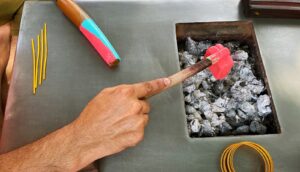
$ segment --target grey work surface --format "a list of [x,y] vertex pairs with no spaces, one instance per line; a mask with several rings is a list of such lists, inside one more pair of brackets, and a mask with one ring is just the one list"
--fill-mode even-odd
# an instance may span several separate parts
[[[24,10],[12,82],[7,106],[4,126],[1,143],[1,152],[6,152],[31,142],[67,124],[77,117],[90,99],[101,89],[123,83],[132,83],[169,75],[179,70],[175,30],[176,22],[234,21],[242,19],[239,9],[239,0],[217,0],[183,1],[121,1],[89,2],[80,1],[80,5],[88,12],[101,27],[123,59],[118,68],[111,71],[99,58],[96,52],[84,37],[63,15],[52,2],[26,2]],[[282,131],[282,133],[277,135],[208,138],[192,139],[188,137],[181,86],[178,86],[151,99],[152,107],[149,124],[146,130],[144,141],[136,147],[101,160],[100,165],[101,171],[108,172],[172,171],[177,172],[187,171],[192,172],[200,171],[213,172],[219,170],[219,158],[224,147],[231,143],[246,140],[257,142],[267,148],[273,158],[276,171],[286,171],[290,172],[299,171],[300,145],[300,97],[300,81],[299,77],[300,69],[300,44],[296,43],[300,40],[300,20],[288,20],[256,19],[254,23],[257,37],[268,77]],[[40,87],[36,96],[32,96],[32,67],[30,39],[38,34],[44,22],[48,23],[49,50],[48,77],[44,85]],[[258,171],[259,160],[249,151],[241,151],[240,157],[235,163],[238,170],[247,171]]]

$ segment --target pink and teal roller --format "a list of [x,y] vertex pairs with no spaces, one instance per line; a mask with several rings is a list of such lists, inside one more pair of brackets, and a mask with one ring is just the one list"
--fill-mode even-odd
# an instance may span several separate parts
[[121,60],[118,54],[102,31],[90,17],[73,1],[71,0],[56,0],[56,4],[71,21],[76,25],[86,38],[87,38],[97,51],[105,62],[111,67],[116,66],[120,61]]

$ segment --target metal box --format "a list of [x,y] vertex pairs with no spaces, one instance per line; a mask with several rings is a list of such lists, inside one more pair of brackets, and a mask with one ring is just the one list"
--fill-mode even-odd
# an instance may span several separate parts
[[277,116],[276,109],[272,98],[272,94],[268,83],[268,79],[264,67],[256,37],[253,25],[251,21],[236,21],[232,22],[214,22],[192,23],[176,23],[176,34],[178,49],[178,51],[182,51],[184,49],[186,37],[190,37],[196,41],[208,40],[215,41],[238,41],[242,44],[248,45],[250,50],[249,54],[251,58],[255,58],[254,74],[260,79],[264,82],[266,89],[264,92],[270,96],[272,113],[265,118],[265,123],[268,129],[266,134],[276,134],[281,133],[281,131]]

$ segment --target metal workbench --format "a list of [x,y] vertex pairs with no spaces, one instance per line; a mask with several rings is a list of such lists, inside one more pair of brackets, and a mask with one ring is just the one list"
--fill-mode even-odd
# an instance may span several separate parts
[[[123,83],[130,83],[153,79],[171,74],[179,70],[175,28],[175,22],[234,21],[243,19],[238,0],[209,0],[189,1],[183,0],[171,1],[85,1],[77,1],[96,21],[110,40],[123,59],[119,67],[114,70],[109,69],[99,57],[97,53],[75,26],[65,17],[53,2],[25,2],[12,81],[8,99],[1,143],[1,152],[6,152],[36,140],[74,120],[92,97],[101,89]],[[210,172],[218,171],[220,154],[229,143],[247,140],[256,142],[264,146],[273,157],[276,171],[295,172],[300,170],[300,90],[300,43],[300,20],[264,19],[255,19],[254,24],[257,37],[281,127],[282,134],[254,136],[202,138],[189,138],[186,127],[186,123],[181,85],[176,87],[151,99],[152,109],[144,141],[136,147],[101,160],[99,164],[101,171],[108,172],[151,172],[156,171],[165,172],[197,172],[201,171]],[[38,34],[44,22],[48,22],[49,51],[47,80],[39,90],[36,96],[32,96],[32,63],[30,39]],[[236,162],[237,169],[245,171],[259,171],[259,159],[249,150],[241,151]]]

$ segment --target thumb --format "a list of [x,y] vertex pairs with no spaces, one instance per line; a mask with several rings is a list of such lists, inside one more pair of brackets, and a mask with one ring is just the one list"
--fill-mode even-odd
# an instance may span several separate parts
[[145,98],[150,97],[161,92],[167,88],[171,85],[171,80],[168,78],[159,78],[161,79],[156,79],[151,81],[141,82],[143,83],[138,83],[133,85],[135,90],[135,93],[138,98]]

